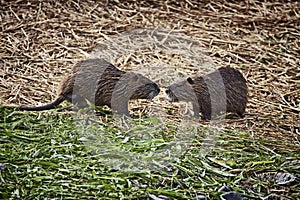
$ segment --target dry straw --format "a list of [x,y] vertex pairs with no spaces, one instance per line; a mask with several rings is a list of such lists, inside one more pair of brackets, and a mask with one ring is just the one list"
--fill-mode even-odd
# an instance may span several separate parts
[[[285,140],[299,145],[300,103],[300,12],[300,6],[298,1],[270,1],[264,2],[251,0],[232,3],[228,1],[180,1],[125,1],[103,1],[99,2],[89,1],[18,1],[11,3],[1,0],[0,11],[0,55],[1,59],[0,64],[0,105],[34,105],[43,104],[54,99],[59,83],[76,62],[85,58],[88,53],[103,40],[111,38],[124,31],[139,27],[155,28],[157,27],[172,30],[179,30],[201,43],[217,66],[231,66],[241,70],[248,82],[249,90],[249,101],[246,119],[227,120],[226,124],[228,128],[235,128],[260,134],[264,134],[272,139],[274,134]],[[130,69],[139,64],[136,60],[142,59],[144,63],[148,59],[167,59],[168,63],[176,65],[182,58],[158,57],[148,52],[138,54],[127,55],[132,59],[121,58],[114,63],[120,68]],[[184,64],[178,65],[178,71],[189,72]],[[133,106],[147,110],[146,103]],[[169,109],[175,108],[170,104],[165,103],[165,107]]]

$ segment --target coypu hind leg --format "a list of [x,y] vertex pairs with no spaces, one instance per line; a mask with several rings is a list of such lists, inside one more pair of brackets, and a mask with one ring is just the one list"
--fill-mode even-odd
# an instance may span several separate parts
[[202,119],[206,121],[212,120],[211,119],[211,113],[206,110],[207,111],[202,112]]
[[80,109],[80,108],[84,108],[89,106],[86,99],[82,97],[79,95],[74,94],[70,93],[71,94],[65,94],[64,96],[67,101],[71,103],[75,106]]
[[245,116],[244,112],[242,112],[238,111],[237,114],[240,118],[244,118]]
[[244,103],[244,105],[240,107],[241,108],[237,111],[237,115],[238,114],[240,118],[244,118],[245,117],[246,103]]

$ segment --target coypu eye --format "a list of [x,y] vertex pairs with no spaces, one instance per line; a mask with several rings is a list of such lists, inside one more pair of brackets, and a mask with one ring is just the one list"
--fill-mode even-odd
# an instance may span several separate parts
[[194,82],[192,78],[190,77],[187,78],[188,83],[193,84],[194,84]]
[[138,81],[138,76],[134,76],[133,80],[136,82]]
[[137,74],[133,74],[133,77],[132,75],[131,80],[135,82],[138,81],[138,75]]

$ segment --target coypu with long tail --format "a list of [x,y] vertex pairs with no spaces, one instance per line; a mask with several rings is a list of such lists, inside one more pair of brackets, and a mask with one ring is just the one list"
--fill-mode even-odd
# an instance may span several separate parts
[[158,85],[141,74],[130,72],[126,72],[118,69],[113,65],[102,59],[88,59],[83,61],[82,61],[74,67],[71,73],[63,81],[57,98],[51,103],[41,106],[34,107],[22,106],[16,108],[20,110],[35,111],[47,110],[55,108],[61,103],[66,100],[81,108],[88,106],[87,100],[97,106],[102,106],[107,105],[115,112],[129,116],[128,105],[128,101],[131,99],[153,99],[160,91]]

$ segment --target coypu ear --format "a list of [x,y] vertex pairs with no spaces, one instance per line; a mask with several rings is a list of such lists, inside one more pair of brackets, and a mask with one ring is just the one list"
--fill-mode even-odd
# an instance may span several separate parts
[[193,84],[194,84],[194,82],[192,78],[190,77],[187,78],[188,83]]

